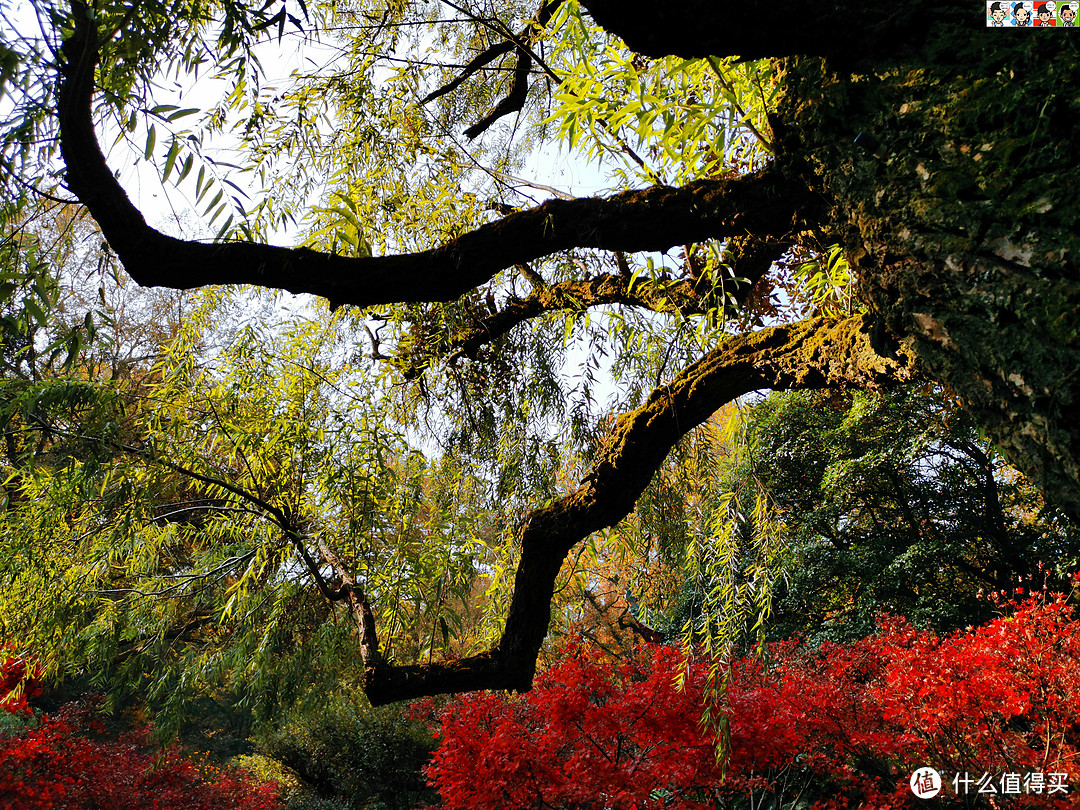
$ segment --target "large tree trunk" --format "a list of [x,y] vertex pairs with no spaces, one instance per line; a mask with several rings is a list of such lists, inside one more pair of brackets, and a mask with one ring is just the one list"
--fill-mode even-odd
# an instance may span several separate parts
[[1080,95],[1075,90],[1080,60],[1072,31],[986,28],[981,6],[929,10],[917,4],[832,4],[827,7],[791,2],[742,4],[736,14],[724,4],[676,0],[657,12],[652,3],[584,0],[596,19],[634,47],[653,54],[771,56],[780,58],[783,100],[775,116],[780,174],[800,180],[829,201],[833,211],[821,228],[842,242],[857,273],[859,297],[871,310],[879,347],[886,351],[890,340],[910,339],[924,371],[950,389],[1022,471],[1075,520],[1080,520],[1080,203]]
[[1078,219],[1080,104],[1074,81],[1079,63],[1074,42],[1039,32],[957,31],[941,31],[916,57],[864,63],[853,76],[836,73],[821,59],[792,58],[784,66],[785,99],[779,112],[787,128],[782,151],[786,174],[798,173],[835,203],[831,226],[840,234],[859,281],[859,297],[869,306],[881,333],[913,339],[915,352],[925,371],[953,392],[1012,461],[1074,519],[1080,519],[1080,227]]

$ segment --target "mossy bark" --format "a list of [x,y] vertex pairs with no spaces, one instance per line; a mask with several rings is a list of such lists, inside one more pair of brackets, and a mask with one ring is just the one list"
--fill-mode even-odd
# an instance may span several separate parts
[[782,62],[781,160],[787,176],[798,175],[835,204],[827,226],[842,239],[858,279],[858,296],[870,307],[880,348],[887,351],[888,336],[909,338],[926,373],[951,388],[1008,457],[1075,519],[1080,519],[1080,167],[1080,96],[1075,83],[1080,61],[1074,45],[1063,36],[1001,36],[993,30],[947,29],[938,32],[917,54],[862,64],[855,74],[817,57],[793,57]]
[[814,319],[731,338],[652,393],[641,407],[619,417],[592,469],[575,491],[530,513],[521,536],[522,551],[504,632],[496,649],[456,661],[418,666],[393,666],[381,658],[365,662],[365,692],[374,705],[427,695],[490,688],[529,690],[533,679],[538,652],[547,632],[556,577],[570,550],[589,534],[620,522],[632,509],[662,461],[681,437],[705,420],[722,405],[760,388],[873,388],[905,379],[912,372],[905,352],[895,360],[881,357],[871,346],[861,317],[854,316],[838,321]]

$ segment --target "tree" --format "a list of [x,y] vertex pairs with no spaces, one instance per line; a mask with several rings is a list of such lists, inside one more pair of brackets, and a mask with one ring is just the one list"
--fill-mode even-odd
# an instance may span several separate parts
[[786,638],[797,632],[843,639],[864,637],[873,631],[877,614],[884,611],[942,632],[987,621],[993,606],[980,594],[1009,588],[1050,564],[1057,568],[1050,587],[1062,587],[1079,560],[1075,528],[1057,515],[976,431],[968,415],[931,386],[875,394],[863,392],[789,392],[774,394],[746,411],[745,436],[726,471],[732,489],[753,481],[768,492],[771,508],[782,517],[788,554],[784,563],[785,579],[777,595],[771,637]]
[[[366,576],[276,504],[224,485],[219,497],[257,511],[292,540],[293,552],[326,599],[348,603],[358,623],[365,689],[374,703],[480,688],[529,689],[549,619],[554,583],[564,559],[584,537],[627,516],[674,443],[726,402],[759,388],[878,388],[922,375],[946,385],[1015,464],[1070,516],[1080,516],[1078,399],[1077,232],[1074,204],[1077,100],[1060,89],[1078,59],[1063,39],[975,29],[977,10],[838,4],[809,13],[799,4],[725,6],[690,0],[665,4],[600,0],[509,7],[494,19],[466,5],[448,46],[477,54],[457,71],[463,82],[505,57],[506,93],[438,87],[426,96],[466,116],[494,104],[466,134],[479,137],[505,114],[528,109],[533,69],[560,83],[554,93],[570,139],[624,154],[654,185],[601,198],[555,199],[524,211],[460,190],[461,168],[426,135],[416,105],[399,114],[375,92],[371,41],[393,56],[408,25],[443,23],[406,4],[350,7],[339,12],[376,33],[352,40],[350,71],[312,81],[284,97],[260,95],[250,68],[259,31],[305,25],[288,3],[251,12],[234,4],[88,5],[78,0],[69,9],[43,6],[44,45],[5,44],[4,78],[30,98],[12,132],[58,133],[66,188],[87,208],[130,276],[142,285],[186,288],[243,283],[315,295],[369,319],[373,357],[387,357],[418,398],[441,396],[441,410],[461,446],[475,449],[504,430],[519,468],[505,483],[526,488],[536,428],[514,430],[515,422],[566,416],[552,390],[523,376],[553,366],[539,339],[511,339],[531,319],[588,336],[589,312],[607,313],[623,359],[637,372],[631,393],[656,385],[614,421],[582,432],[584,477],[539,505],[526,491],[513,598],[497,645],[457,660],[402,666],[384,655]],[[258,242],[258,218],[231,224],[243,207],[215,164],[203,160],[199,138],[173,132],[162,175],[193,176],[200,206],[224,224],[215,243],[175,238],[152,227],[124,193],[98,146],[94,110],[102,102],[121,132],[146,126],[145,158],[155,156],[156,135],[191,112],[150,100],[158,65],[192,71],[208,60],[231,82],[233,104],[251,106],[242,128],[263,175],[277,157],[316,154],[299,140],[314,117],[353,139],[306,174],[296,164],[258,213],[290,217],[284,197],[336,182],[307,247],[280,248]],[[820,314],[748,332],[772,306],[773,261],[828,252],[835,243],[850,265],[851,315]],[[766,165],[718,154],[709,144],[736,123],[772,155]],[[770,58],[768,73],[750,74],[741,97],[716,57]],[[680,187],[669,186],[624,136],[628,129],[664,160],[677,162]],[[679,278],[627,257],[628,253],[683,248]],[[30,166],[26,141],[8,137],[3,154],[11,177]],[[421,93],[432,81],[403,68],[393,91]],[[575,68],[556,72],[539,52],[545,38]],[[453,216],[420,220],[417,202],[439,199]],[[697,105],[695,93],[712,73],[718,105]],[[574,78],[605,92],[638,94],[613,106]],[[335,100],[337,121],[315,103],[316,89]],[[582,248],[613,252],[612,263],[582,258]],[[774,99],[755,116],[746,99],[767,94]],[[380,319],[400,327],[391,340],[372,328]],[[417,249],[432,233],[442,237],[438,246]],[[618,35],[635,54],[599,37]],[[219,127],[227,111],[218,107],[208,118]],[[506,215],[480,225],[490,209]],[[371,178],[342,164],[354,159]],[[420,167],[421,182],[402,179]]]
[[185,702],[207,688],[242,702],[262,721],[319,683],[329,689],[350,681],[349,664],[358,653],[352,614],[340,600],[324,598],[342,583],[326,571],[315,582],[298,575],[307,549],[280,525],[287,518],[328,547],[323,551],[365,572],[366,586],[378,596],[378,621],[395,632],[384,653],[409,664],[460,652],[479,622],[470,599],[485,566],[498,562],[497,511],[484,509],[484,491],[447,456],[432,465],[380,422],[377,399],[347,362],[331,363],[342,347],[335,336],[337,318],[291,323],[275,329],[267,322],[240,327],[214,347],[213,362],[204,357],[208,321],[225,333],[221,303],[209,295],[189,312],[179,333],[144,374],[99,388],[66,379],[19,390],[7,405],[11,414],[31,413],[40,445],[25,464],[7,460],[16,483],[13,507],[0,514],[4,578],[12,588],[0,607],[0,620],[13,641],[36,650],[55,674],[60,667],[108,681],[116,698],[135,693],[167,716],[158,731],[173,732]]

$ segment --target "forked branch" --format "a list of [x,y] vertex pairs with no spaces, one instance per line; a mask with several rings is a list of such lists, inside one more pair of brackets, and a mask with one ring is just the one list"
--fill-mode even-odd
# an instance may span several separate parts
[[789,246],[789,240],[746,235],[729,240],[726,260],[731,266],[700,275],[692,273],[689,278],[635,278],[623,254],[615,253],[619,274],[602,274],[586,279],[575,279],[549,284],[527,266],[518,266],[534,288],[525,298],[511,296],[499,310],[476,308],[473,322],[450,337],[448,341],[432,351],[428,342],[420,341],[424,353],[396,358],[406,379],[419,376],[435,357],[445,357],[452,362],[461,357],[475,358],[482,347],[499,339],[524,322],[552,312],[582,312],[596,306],[626,306],[661,313],[678,313],[680,317],[707,315],[711,312],[720,317],[734,316],[752,295],[754,286]]
[[[534,57],[532,48],[539,40],[554,13],[561,4],[563,0],[545,0],[533,18],[517,36],[508,35],[505,40],[487,48],[465,66],[457,77],[424,98],[422,103],[427,103],[454,90],[470,77],[493,61],[516,50],[517,56],[510,91],[482,120],[471,126],[465,132],[466,137],[474,138],[485,131],[500,118],[518,111],[523,108],[529,90],[528,80]],[[467,13],[465,9],[453,6],[463,13]]]

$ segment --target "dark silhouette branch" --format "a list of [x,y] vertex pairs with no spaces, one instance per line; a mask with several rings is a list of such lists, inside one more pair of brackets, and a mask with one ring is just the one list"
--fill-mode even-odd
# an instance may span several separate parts
[[374,705],[422,696],[485,689],[529,690],[532,683],[537,655],[547,631],[556,579],[564,560],[576,544],[593,532],[615,524],[628,514],[676,441],[723,405],[740,396],[761,388],[879,387],[911,376],[905,355],[899,362],[879,357],[871,347],[860,315],[838,321],[814,319],[731,338],[653,393],[645,404],[618,419],[596,464],[577,490],[549,505],[530,513],[521,537],[522,552],[504,632],[495,649],[457,661],[410,666],[393,666],[382,661],[365,669],[365,690]]
[[[482,120],[465,130],[465,134],[470,140],[485,131],[500,118],[522,109],[528,94],[528,78],[535,55],[531,48],[539,39],[554,13],[561,4],[563,0],[546,0],[524,29],[515,36],[508,33],[507,39],[486,49],[466,65],[455,79],[429,94],[421,101],[425,104],[454,90],[470,77],[493,61],[516,50],[517,54],[510,91]],[[452,6],[464,14],[468,13],[466,9]]]
[[657,187],[620,193],[611,197],[553,200],[481,227],[443,245],[420,253],[375,257],[347,257],[300,248],[286,248],[241,241],[209,244],[172,238],[150,227],[120,186],[105,162],[94,132],[92,103],[97,56],[96,29],[84,6],[76,5],[74,30],[63,46],[64,61],[59,96],[61,147],[69,187],[90,212],[133,280],[142,285],[188,289],[214,284],[246,284],[319,295],[338,305],[370,306],[398,302],[447,302],[486,282],[503,269],[577,246],[629,252],[667,249],[675,245],[747,233],[780,235],[796,231],[822,214],[823,202],[803,185],[767,171],[730,180],[701,180],[681,188]]
[[515,47],[513,42],[503,41],[486,49],[464,66],[456,78],[426,96],[421,100],[421,104],[426,104],[454,90],[475,73],[494,60],[512,51]]
[[531,53],[519,50],[514,70],[510,89],[506,96],[479,121],[465,130],[464,135],[470,139],[474,139],[491,127],[499,119],[520,111],[524,106],[527,99],[529,88],[529,79],[532,63]]
[[746,0],[737,7],[712,0],[668,0],[661,5],[651,0],[582,0],[582,4],[601,28],[622,38],[634,52],[651,57],[674,55],[690,58],[736,56],[746,59],[799,55],[835,56],[851,61],[867,56],[879,56],[902,49],[925,37],[942,15],[924,15],[914,4],[877,4],[871,9],[846,0],[814,6],[798,0]]

